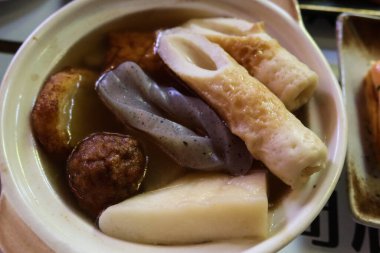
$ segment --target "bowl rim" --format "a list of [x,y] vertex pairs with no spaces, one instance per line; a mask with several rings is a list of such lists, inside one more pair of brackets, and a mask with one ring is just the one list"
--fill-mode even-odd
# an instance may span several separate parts
[[[52,15],[39,26],[34,31],[26,40],[16,54],[5,74],[0,89],[0,97],[1,101],[0,108],[1,127],[0,134],[0,139],[2,147],[1,154],[1,169],[2,191],[16,208],[19,215],[32,229],[44,241],[51,247],[57,242],[57,238],[51,235],[49,230],[43,227],[44,223],[40,219],[36,219],[33,214],[27,212],[30,207],[24,193],[18,188],[14,177],[16,176],[9,169],[10,165],[8,156],[6,152],[7,148],[7,144],[5,138],[6,134],[4,130],[5,121],[3,120],[6,114],[6,105],[9,92],[13,76],[17,76],[18,70],[17,66],[26,60],[27,53],[34,49],[34,41],[50,31],[50,28],[63,20],[72,13],[94,1],[89,0],[85,1],[73,1]],[[307,208],[313,219],[307,218],[312,221],[317,216],[333,191],[337,183],[343,168],[347,144],[347,120],[340,87],[332,71],[322,53],[304,27],[288,16],[282,9],[270,2],[262,0],[258,0],[257,3],[276,12],[292,26],[292,29],[301,29],[305,38],[313,48],[320,59],[326,70],[328,75],[332,81],[331,85],[334,90],[334,100],[336,104],[338,112],[338,135],[337,139],[341,141],[334,152],[336,154],[335,161],[335,172],[329,182],[331,183],[327,190],[320,194],[318,203]],[[277,248],[270,249],[277,250],[283,247],[290,242],[290,238],[294,238],[305,230],[310,223],[304,223],[291,227],[286,231],[287,235],[272,241],[277,243]],[[246,251],[251,252],[268,249],[267,244],[261,243]],[[60,250],[68,248],[60,245]],[[171,1],[174,3],[179,1]],[[73,250],[71,247],[69,251]]]

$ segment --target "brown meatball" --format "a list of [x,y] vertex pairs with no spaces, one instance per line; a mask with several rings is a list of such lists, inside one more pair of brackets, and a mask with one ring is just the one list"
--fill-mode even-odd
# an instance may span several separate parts
[[141,182],[144,177],[147,164],[147,160],[138,141],[131,136],[111,133],[97,133],[91,135],[82,141],[75,147],[68,160],[67,167],[67,172],[69,185],[78,202],[82,209],[88,213],[91,217],[96,218],[102,210],[111,205],[119,202],[137,193]]

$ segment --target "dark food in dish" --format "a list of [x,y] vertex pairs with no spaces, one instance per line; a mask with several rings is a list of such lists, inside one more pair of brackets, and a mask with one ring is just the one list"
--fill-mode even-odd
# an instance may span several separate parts
[[369,133],[371,136],[371,142],[373,143],[374,153],[379,162],[380,160],[380,150],[379,152],[380,146],[380,101],[379,97],[380,87],[380,61],[373,63],[364,80],[363,83],[364,98],[365,102],[367,118],[369,129]]
[[115,204],[137,193],[139,189],[141,182],[144,177],[147,164],[147,159],[140,144],[135,138],[125,135],[106,133],[98,133],[89,136],[79,143],[68,158],[67,167],[67,174],[69,185],[81,208],[85,210],[91,217],[96,218],[101,211],[110,205]]

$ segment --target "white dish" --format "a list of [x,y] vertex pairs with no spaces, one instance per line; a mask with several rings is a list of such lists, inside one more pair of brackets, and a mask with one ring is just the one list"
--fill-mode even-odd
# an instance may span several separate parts
[[[1,170],[3,193],[27,225],[52,249],[57,252],[195,252],[271,252],[279,250],[307,228],[323,207],[334,189],[342,170],[346,149],[346,118],[339,86],[332,72],[322,54],[303,27],[279,8],[267,1],[240,0],[242,1],[226,0],[221,1],[213,0],[202,1],[170,0],[155,1],[143,0],[113,0],[109,1],[95,0],[93,1],[73,1],[46,21],[29,37],[15,57],[3,80],[0,96],[1,106],[0,116],[1,162]],[[271,215],[273,219],[271,237],[261,242],[255,242],[248,240],[238,240],[179,246],[160,246],[144,245],[117,240],[104,235],[92,224],[75,211],[53,182],[49,180],[44,163],[43,155],[38,152],[37,145],[30,128],[29,115],[42,84],[49,74],[65,65],[68,61],[65,55],[74,47],[82,52],[69,60],[74,62],[79,59],[81,54],[89,51],[89,40],[83,39],[104,24],[103,29],[107,29],[108,24],[122,17],[147,9],[173,9],[174,7],[205,11],[215,16],[233,16],[250,20],[261,20],[265,22],[268,32],[280,41],[282,45],[317,72],[320,78],[320,84],[313,98],[307,106],[309,127],[313,129],[328,146],[329,158],[328,168],[312,177],[304,187],[290,193]],[[145,19],[152,20],[163,17],[162,12],[158,11]],[[99,37],[91,35],[91,43],[98,41]]]

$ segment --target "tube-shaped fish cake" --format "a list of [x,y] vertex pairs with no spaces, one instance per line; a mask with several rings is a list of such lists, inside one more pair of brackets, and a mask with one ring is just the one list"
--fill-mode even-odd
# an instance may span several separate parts
[[160,34],[157,51],[163,60],[177,75],[212,107],[216,110],[227,123],[233,133],[241,138],[246,144],[248,149],[255,158],[260,160],[276,175],[287,184],[294,187],[300,178],[308,176],[324,167],[327,158],[327,148],[317,135],[303,125],[266,86],[250,75],[245,68],[240,65],[218,45],[209,41],[201,35],[194,34],[182,29],[166,30]]
[[262,22],[256,23],[252,23],[244,20],[232,18],[207,18],[205,19],[196,19],[188,21],[183,26],[195,32],[205,36],[211,41],[217,43],[235,59],[239,63],[247,69],[249,73],[268,87],[272,92],[278,96],[288,109],[292,111],[297,109],[309,101],[318,83],[318,76],[307,66],[301,62],[284,48],[264,30],[264,26]]

